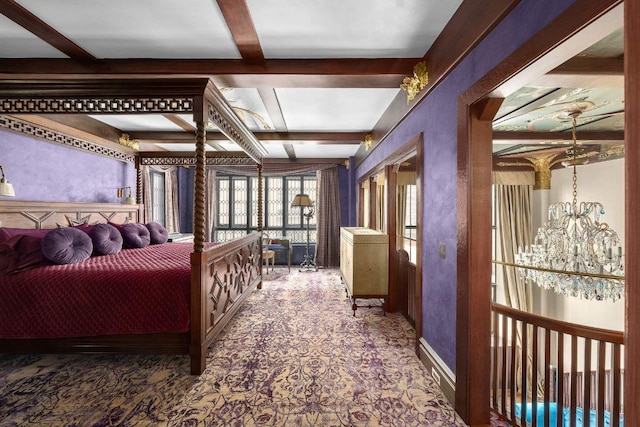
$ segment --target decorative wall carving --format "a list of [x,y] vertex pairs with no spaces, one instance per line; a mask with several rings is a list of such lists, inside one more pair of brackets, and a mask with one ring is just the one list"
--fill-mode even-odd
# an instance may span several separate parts
[[131,163],[135,163],[135,156],[88,141],[63,134],[59,132],[47,129],[13,117],[5,116],[0,116],[0,127],[38,138],[90,152],[96,154],[113,158],[122,161]]
[[30,98],[0,98],[0,110],[6,114],[16,113],[29,114],[60,113],[76,113],[81,114],[112,113],[190,113],[193,109],[193,101],[191,97],[128,98],[111,98],[107,99],[95,98]]
[[[171,157],[140,157],[140,165],[161,166],[195,166],[197,158],[189,156],[183,156],[177,157],[173,156]],[[206,165],[211,166],[255,166],[255,162],[250,157],[226,156],[209,157],[206,158]]]

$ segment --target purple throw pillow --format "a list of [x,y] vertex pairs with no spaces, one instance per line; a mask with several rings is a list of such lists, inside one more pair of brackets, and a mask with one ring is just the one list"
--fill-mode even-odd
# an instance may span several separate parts
[[43,238],[51,229],[26,229],[18,228],[0,227],[0,243],[11,238],[18,235],[25,235]]
[[93,250],[93,245],[89,235],[80,230],[70,227],[65,227],[52,230],[43,238],[41,244],[42,252],[47,259],[57,264],[67,264],[76,263],[84,261],[90,257]]
[[47,260],[44,256],[41,249],[41,244],[42,238],[35,236],[18,234],[0,243],[0,270],[9,273],[15,273],[46,264]]
[[144,248],[150,244],[150,236],[149,231],[143,224],[137,223],[127,223],[118,226],[123,239],[123,248]]
[[103,223],[92,226],[88,233],[89,236],[93,244],[94,251],[98,254],[104,255],[115,254],[120,252],[123,246],[123,239],[119,230],[115,227],[106,223]]
[[160,223],[156,222],[151,222],[144,225],[149,230],[150,236],[150,240],[151,244],[159,244],[166,243],[168,239],[168,231]]

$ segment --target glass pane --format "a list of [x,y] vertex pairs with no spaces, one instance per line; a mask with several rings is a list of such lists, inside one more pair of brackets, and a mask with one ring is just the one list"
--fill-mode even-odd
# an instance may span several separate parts
[[150,171],[152,207],[151,211],[152,221],[156,221],[166,227],[165,212],[166,199],[165,184],[165,174],[162,172],[154,171]]
[[[252,229],[257,229],[258,225],[258,177],[250,177],[251,197],[250,208],[251,212],[250,225]],[[264,177],[263,179],[263,186],[264,184]]]
[[248,223],[247,213],[248,203],[248,181],[246,177],[232,177],[233,195],[232,223],[234,227],[246,227]]
[[230,193],[230,181],[229,177],[221,177],[217,178],[218,186],[218,198],[217,196],[218,204],[218,222],[217,227],[229,227],[230,225],[229,221],[230,215],[229,209],[230,207],[229,203],[230,203],[229,197]]
[[[315,176],[305,176],[303,183],[304,188],[303,189],[304,193],[309,195],[314,205],[317,203],[317,180]],[[316,225],[316,215],[314,215],[309,222],[311,228],[314,228]],[[315,241],[315,236],[314,238],[310,241]],[[306,226],[306,218],[305,220],[305,228]],[[305,214],[307,211],[305,208]]]
[[283,227],[283,179],[280,177],[269,177],[265,179],[265,193],[266,197],[265,214],[265,227],[274,228]]
[[301,181],[300,177],[287,177],[287,201],[286,206],[288,211],[287,222],[287,226],[297,228],[302,226],[302,218],[300,212],[301,208],[297,207],[292,208],[290,207],[296,195],[302,193]]

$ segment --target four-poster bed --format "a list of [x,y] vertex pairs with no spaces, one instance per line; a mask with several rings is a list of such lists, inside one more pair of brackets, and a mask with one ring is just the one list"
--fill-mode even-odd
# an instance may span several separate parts
[[[116,334],[66,337],[59,339],[4,338],[0,330],[0,352],[94,352],[177,353],[191,355],[191,374],[199,374],[205,369],[207,348],[252,291],[262,285],[261,271],[262,189],[258,188],[258,232],[231,241],[209,246],[205,244],[205,168],[208,163],[256,164],[260,175],[264,148],[233,111],[210,80],[199,79],[158,79],[0,82],[0,114],[109,114],[192,113],[196,124],[195,155],[184,154],[164,157],[157,154],[146,156],[142,153],[135,159],[137,171],[137,205],[30,202],[26,201],[0,201],[0,220],[3,227],[46,229],[73,219],[90,218],[89,222],[143,222],[140,196],[142,183],[140,165],[195,165],[194,214],[194,242],[188,263],[190,267],[189,325],[188,332],[135,334]],[[214,125],[247,153],[242,155],[207,156],[205,150],[207,125]]]

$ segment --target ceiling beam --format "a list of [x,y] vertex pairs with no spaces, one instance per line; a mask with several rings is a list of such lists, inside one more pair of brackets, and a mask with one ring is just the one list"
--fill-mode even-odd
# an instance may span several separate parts
[[[493,131],[493,139],[494,143],[506,144],[511,143],[543,144],[547,144],[551,141],[572,141],[572,134],[570,131],[564,132],[528,132],[506,131]],[[579,142],[593,141],[602,144],[620,144],[624,143],[624,131],[579,131]]]
[[68,56],[73,60],[82,61],[95,61],[95,57],[57,31],[28,10],[13,0],[0,0],[0,13],[55,48]]
[[[292,132],[288,133],[274,132],[253,132],[257,139],[263,142],[269,142],[288,141],[290,142],[301,141],[320,144],[360,144],[365,133],[357,132]],[[135,139],[141,142],[154,142],[193,143],[195,136],[195,132],[165,131],[130,131],[129,135],[131,139]],[[209,141],[223,141],[228,140],[226,136],[219,132],[206,132],[206,139]]]
[[288,130],[286,124],[275,89],[271,88],[258,87],[258,93],[263,102],[276,131],[281,132],[285,132]]
[[289,159],[289,160],[293,161],[297,160],[297,159],[293,145],[286,143],[288,144],[283,144],[283,147]]
[[569,87],[573,88],[588,87],[624,87],[624,57],[611,58],[589,57],[582,57],[578,56],[571,59],[542,76],[538,77],[530,83],[530,86],[551,87]]
[[275,59],[257,63],[240,60],[196,59],[187,60],[161,59],[117,59],[99,60],[89,63],[81,63],[67,59],[28,59],[13,58],[0,60],[0,78],[22,80],[34,79],[111,78],[188,77],[210,77],[218,87],[252,88],[261,87],[350,88],[399,88],[403,78],[411,73],[412,68],[419,59],[407,58],[362,59],[356,58],[322,59]]
[[216,0],[242,58],[248,61],[264,61],[264,56],[255,27],[245,0]]

